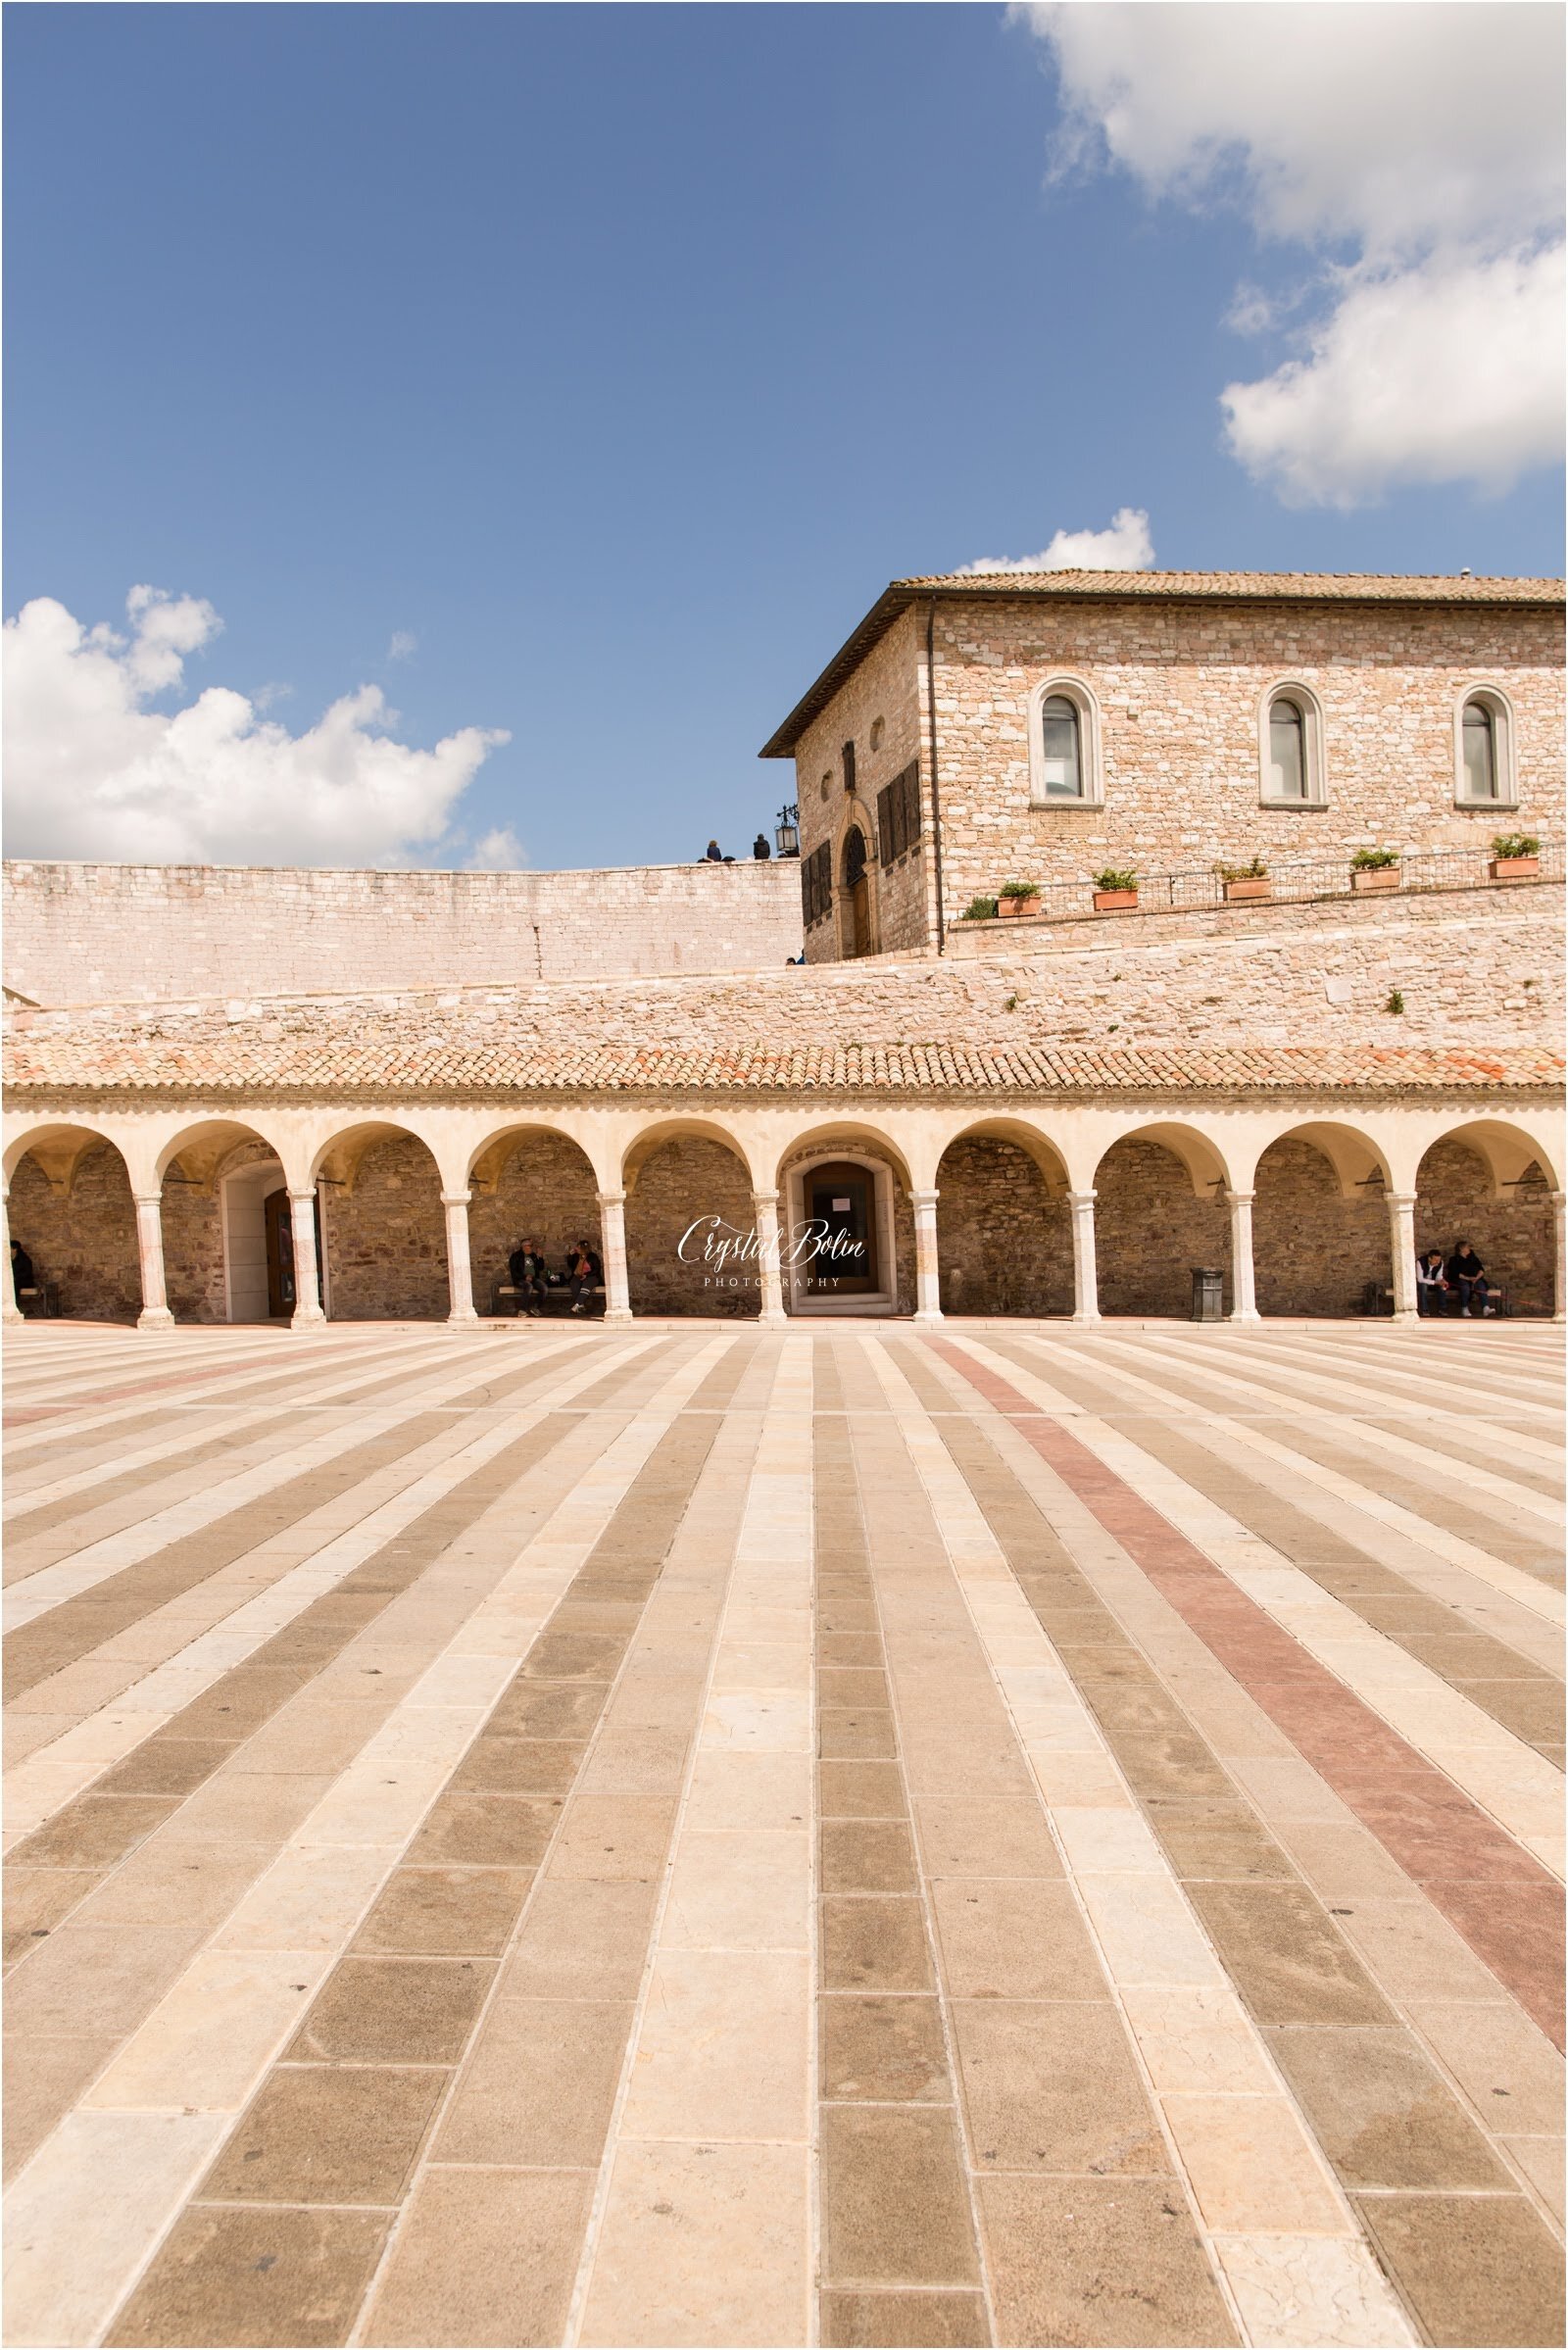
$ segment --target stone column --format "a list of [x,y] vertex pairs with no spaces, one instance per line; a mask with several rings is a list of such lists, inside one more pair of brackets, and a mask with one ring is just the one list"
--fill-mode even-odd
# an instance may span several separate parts
[[[7,1323],[19,1322],[24,1319],[15,1295],[15,1284],[10,1267],[8,1208],[8,1194],[0,1191],[0,1239],[4,1244],[4,1256],[5,1266],[3,1295],[0,1298],[0,1321]],[[1561,1220],[1559,1215],[1558,1228],[1560,1234]]]
[[934,1326],[943,1320],[940,1297],[940,1274],[937,1220],[938,1190],[911,1191],[916,1259],[916,1323]]
[[758,1265],[760,1288],[760,1326],[766,1328],[784,1328],[788,1321],[783,1302],[779,1248],[778,1192],[774,1190],[756,1192],[752,1195],[758,1243]]
[[321,1299],[317,1246],[317,1191],[313,1188],[289,1191],[295,1292],[295,1304],[290,1324],[291,1331],[300,1332],[324,1328],[325,1316]]
[[1396,1322],[1411,1323],[1418,1319],[1415,1275],[1414,1212],[1417,1195],[1392,1192],[1386,1195],[1390,1216],[1393,1269],[1394,1315]]
[[601,1246],[606,1287],[606,1322],[614,1325],[628,1325],[633,1319],[630,1304],[624,1220],[625,1191],[599,1191],[598,1196],[601,1223]]
[[161,1192],[149,1195],[136,1194],[134,1200],[136,1217],[142,1301],[137,1327],[142,1330],[166,1330],[173,1328],[173,1317],[167,1303],[166,1282],[161,1218]]
[[449,1279],[449,1327],[476,1325],[478,1318],[473,1297],[468,1220],[469,1190],[440,1194],[445,1214]]
[[1067,1193],[1067,1199],[1071,1213],[1074,1273],[1074,1306],[1072,1321],[1079,1325],[1097,1325],[1101,1318],[1098,1297],[1095,1219],[1096,1191],[1091,1190],[1083,1193]]
[[1553,1298],[1552,1319],[1561,1322],[1568,1318],[1568,1301],[1565,1297],[1565,1290],[1568,1286],[1568,1247],[1565,1243],[1565,1235],[1568,1231],[1568,1220],[1565,1216],[1568,1195],[1561,1191],[1550,1193],[1553,1222]]
[[1227,1195],[1231,1212],[1232,1306],[1229,1320],[1250,1325],[1260,1320],[1255,1297],[1252,1221],[1253,1193],[1230,1191]]

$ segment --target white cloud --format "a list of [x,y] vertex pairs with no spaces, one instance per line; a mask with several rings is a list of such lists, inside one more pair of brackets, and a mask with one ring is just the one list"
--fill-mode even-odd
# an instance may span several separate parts
[[1152,567],[1154,558],[1147,511],[1124,507],[1116,512],[1108,527],[1101,531],[1057,529],[1042,554],[1016,559],[985,559],[960,567],[959,575],[1078,569],[1133,570]]
[[1327,321],[1312,333],[1308,357],[1291,361],[1262,381],[1230,384],[1222,395],[1229,444],[1250,473],[1273,480],[1288,503],[1357,504],[1397,483],[1472,481],[1484,489],[1503,490],[1532,465],[1551,463],[1561,452],[1564,392],[1562,330],[1563,251],[1560,246],[1526,260],[1513,256],[1443,269],[1433,266],[1355,282]]
[[464,727],[424,753],[398,742],[387,731],[398,719],[375,687],[362,687],[331,705],[317,723],[297,736],[262,716],[255,702],[230,689],[213,686],[171,713],[146,707],[153,698],[182,685],[185,658],[209,644],[221,625],[208,603],[138,586],[127,600],[128,633],[82,625],[53,598],[35,599],[4,626],[4,760],[9,853],[15,856],[154,862],[410,863],[418,852],[439,852],[461,796],[491,748],[510,739],[502,732]]
[[[1054,161],[1058,174],[1103,161],[1130,171],[1152,195],[1194,207],[1239,206],[1261,235],[1317,250],[1316,318],[1298,329],[1298,354],[1261,382],[1230,386],[1223,397],[1234,454],[1292,498],[1355,504],[1399,481],[1466,479],[1495,490],[1560,449],[1560,270],[1547,258],[1560,239],[1563,178],[1561,11],[1530,0],[1285,0],[1265,8],[1200,0],[1097,0],[1095,5],[1037,5],[1021,12],[1056,56],[1064,111]],[[1248,332],[1275,327],[1299,295],[1270,303],[1245,288],[1232,320]]]
[[510,827],[498,827],[485,832],[465,860],[466,870],[518,870],[525,864],[525,858],[521,845]]
[[388,646],[387,659],[390,663],[411,658],[417,649],[418,640],[416,634],[407,630],[398,630],[393,633]]

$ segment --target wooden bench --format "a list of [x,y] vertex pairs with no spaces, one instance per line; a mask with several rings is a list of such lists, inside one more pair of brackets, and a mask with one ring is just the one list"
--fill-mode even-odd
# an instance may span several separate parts
[[[520,1291],[512,1283],[498,1281],[493,1287],[491,1312],[493,1318],[518,1317],[520,1310]],[[546,1290],[537,1309],[543,1317],[570,1317],[572,1300],[569,1287],[564,1284]],[[601,1318],[606,1310],[606,1293],[602,1284],[588,1292],[583,1318]]]

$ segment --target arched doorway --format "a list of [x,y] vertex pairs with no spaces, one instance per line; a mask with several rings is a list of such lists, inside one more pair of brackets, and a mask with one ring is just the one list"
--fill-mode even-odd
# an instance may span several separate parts
[[834,1124],[798,1139],[785,1152],[778,1171],[783,1291],[787,1311],[806,1316],[840,1313],[880,1317],[912,1310],[915,1294],[915,1248],[908,1170],[894,1148],[873,1133],[849,1124]]
[[1064,1171],[1054,1185],[1033,1153],[1021,1144],[1001,1135],[968,1134],[950,1144],[940,1162],[937,1177],[937,1227],[942,1307],[947,1314],[1034,1316],[1070,1315],[1073,1309],[1073,1253]]
[[866,835],[858,824],[852,826],[845,840],[842,864],[844,897],[843,902],[844,951],[848,957],[857,957],[872,953],[870,891]]
[[1296,1134],[1275,1140],[1259,1156],[1254,1175],[1253,1241],[1255,1297],[1263,1317],[1344,1318],[1362,1309],[1363,1300],[1375,1292],[1386,1309],[1392,1292],[1390,1220],[1382,1169],[1367,1148],[1357,1154],[1352,1140]]
[[124,1160],[115,1146],[85,1128],[60,1127],[34,1136],[15,1165],[9,1179],[8,1215],[11,1239],[32,1263],[37,1297],[24,1305],[28,1313],[50,1310],[62,1318],[135,1324],[142,1302],[136,1212]]
[[469,1232],[475,1304],[480,1314],[512,1310],[514,1300],[500,1297],[512,1253],[532,1241],[551,1273],[566,1274],[569,1250],[581,1241],[597,1253],[601,1247],[601,1215],[593,1168],[581,1148],[567,1137],[546,1128],[514,1129],[492,1141],[475,1159],[470,1176]]
[[1230,1220],[1222,1175],[1205,1176],[1166,1142],[1141,1135],[1118,1140],[1102,1156],[1096,1173],[1096,1247],[1100,1307],[1104,1315],[1190,1319],[1194,1268],[1220,1269],[1226,1273],[1226,1311],[1230,1311]]
[[1554,1235],[1550,1181],[1538,1159],[1504,1151],[1494,1165],[1483,1141],[1454,1135],[1433,1144],[1421,1158],[1416,1179],[1415,1237],[1417,1253],[1438,1248],[1446,1260],[1466,1241],[1481,1260],[1491,1282],[1501,1286],[1511,1314],[1549,1317],[1554,1310]]
[[633,1313],[755,1318],[761,1310],[760,1282],[755,1256],[744,1246],[756,1230],[750,1172],[738,1150],[709,1132],[664,1130],[638,1144],[626,1158],[624,1214],[630,1301]]
[[318,1192],[326,1311],[332,1320],[446,1320],[451,1305],[440,1173],[425,1142],[404,1129],[376,1123],[340,1136],[321,1155]]

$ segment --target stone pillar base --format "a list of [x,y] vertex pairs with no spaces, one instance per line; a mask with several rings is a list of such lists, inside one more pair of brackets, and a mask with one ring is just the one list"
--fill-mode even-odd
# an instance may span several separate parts
[[945,1316],[941,1309],[919,1309],[911,1317],[913,1325],[917,1327],[936,1327],[944,1324]]
[[630,1306],[621,1308],[608,1308],[602,1319],[603,1325],[614,1327],[630,1327],[635,1319]]
[[1231,1325],[1254,1326],[1260,1324],[1262,1317],[1257,1310],[1239,1311],[1234,1309],[1226,1319]]
[[167,1306],[155,1307],[144,1307],[138,1316],[136,1327],[142,1331],[172,1331],[175,1326],[174,1317]]
[[768,1330],[782,1330],[790,1327],[790,1317],[780,1308],[777,1312],[763,1312],[759,1318],[757,1327]]

